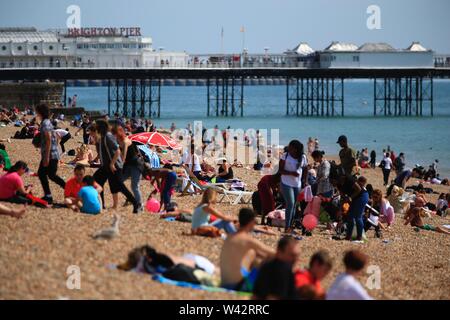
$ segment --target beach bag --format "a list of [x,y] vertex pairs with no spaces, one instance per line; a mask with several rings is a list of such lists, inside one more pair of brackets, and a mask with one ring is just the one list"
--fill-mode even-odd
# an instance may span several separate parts
[[27,199],[31,200],[31,204],[41,208],[47,208],[49,205],[47,201],[41,199],[41,198],[33,196],[31,193],[29,193],[25,195]]
[[[357,234],[356,225],[353,227],[351,239],[354,240],[358,239],[357,238]],[[369,242],[368,241],[367,235],[366,234],[363,228],[362,237],[362,241],[365,243]]]
[[[298,200],[300,201],[302,200],[306,202],[310,202],[313,201],[313,195],[312,190],[310,185],[305,187],[304,187],[302,191],[299,195],[299,199]],[[303,194],[302,199],[300,200],[300,194]]]
[[319,218],[320,210],[322,201],[320,197],[316,196],[314,196],[312,201],[308,203],[305,210],[304,215],[311,214],[315,216],[317,218]]
[[267,217],[267,221],[269,225],[276,227],[284,227],[285,225],[285,210],[283,209],[277,209],[279,210],[275,210],[268,213]]

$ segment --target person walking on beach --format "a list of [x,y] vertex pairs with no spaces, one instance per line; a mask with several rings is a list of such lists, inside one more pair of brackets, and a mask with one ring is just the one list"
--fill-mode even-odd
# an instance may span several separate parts
[[119,144],[122,156],[124,160],[123,169],[123,180],[131,179],[131,188],[134,196],[139,206],[139,211],[143,211],[142,198],[140,189],[139,185],[142,177],[143,165],[143,161],[140,157],[140,153],[137,147],[126,135],[123,127],[119,126],[115,126],[112,131],[116,138]]
[[40,132],[40,138],[41,160],[38,171],[38,175],[44,192],[44,196],[42,199],[52,205],[53,200],[49,184],[49,179],[57,184],[64,189],[65,185],[65,181],[57,175],[58,165],[60,157],[58,149],[56,136],[53,132],[54,128],[49,118],[50,116],[50,111],[48,106],[44,104],[41,104],[36,107],[36,112],[41,121],[39,132]]
[[375,168],[376,164],[376,151],[374,150],[372,150],[370,154],[370,166],[373,170]]
[[401,174],[404,170],[406,165],[405,160],[405,155],[402,151],[397,158],[395,160],[393,164],[394,164],[395,169],[397,176]]
[[72,106],[74,109],[77,105],[77,94],[75,94],[72,99]]
[[138,213],[139,209],[139,204],[123,182],[123,162],[120,149],[116,139],[110,131],[109,124],[103,120],[98,120],[96,123],[96,131],[98,136],[97,141],[97,148],[101,165],[99,169],[95,172],[94,177],[95,180],[102,188],[107,180],[108,181],[113,198],[113,208],[114,210],[118,208],[118,193],[121,192],[133,206],[133,213]]
[[358,173],[357,160],[356,151],[348,145],[348,141],[346,136],[345,135],[341,135],[336,142],[340,145],[341,149],[339,153],[340,160],[342,169],[344,170],[346,176],[353,176],[357,174]]
[[307,168],[308,162],[305,154],[304,153],[304,146],[299,140],[292,140],[288,146],[287,152],[281,156],[279,164],[279,171],[281,175],[281,192],[286,204],[285,219],[285,232],[288,233],[292,232],[292,224],[294,217],[297,198],[302,185],[306,187]]
[[384,186],[387,186],[389,183],[389,178],[392,166],[392,160],[391,160],[389,152],[387,152],[384,156],[383,160],[381,161],[380,166],[382,170],[383,176]]
[[85,144],[89,144],[89,136],[90,138],[89,130],[92,125],[92,123],[90,119],[87,115],[84,115],[83,118],[82,122],[79,128],[75,133],[75,137],[76,136],[78,135],[80,131],[82,131],[83,137],[83,143]]

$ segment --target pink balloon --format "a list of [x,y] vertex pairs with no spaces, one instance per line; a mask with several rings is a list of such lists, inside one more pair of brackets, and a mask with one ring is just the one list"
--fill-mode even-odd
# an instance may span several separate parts
[[307,214],[309,215],[305,215],[302,222],[304,227],[309,231],[313,230],[317,225],[318,224],[318,220],[316,216],[312,214]]
[[150,198],[146,203],[146,208],[148,212],[152,213],[156,213],[158,212],[160,208],[160,204],[159,201],[153,198]]

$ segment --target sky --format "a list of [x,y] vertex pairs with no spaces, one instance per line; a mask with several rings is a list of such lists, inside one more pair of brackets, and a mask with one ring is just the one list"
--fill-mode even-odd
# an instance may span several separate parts
[[[222,51],[222,28],[223,30],[223,53],[240,53],[244,46],[250,53],[263,53],[265,47],[271,53],[279,53],[293,48],[300,42],[306,42],[315,50],[323,49],[332,41],[350,42],[360,45],[366,42],[386,42],[397,48],[407,48],[412,41],[419,41],[426,47],[440,53],[450,54],[450,0],[248,0],[157,0],[38,0],[0,0],[0,27],[33,26],[39,29],[66,28],[66,21],[69,16],[66,12],[68,5],[78,5],[81,10],[81,27],[141,27],[143,35],[152,37],[154,48],[163,47],[167,50],[194,53],[218,53]],[[381,29],[369,29],[366,22],[370,15],[366,12],[369,5],[377,5],[380,9]],[[242,26],[246,32],[241,32]]]

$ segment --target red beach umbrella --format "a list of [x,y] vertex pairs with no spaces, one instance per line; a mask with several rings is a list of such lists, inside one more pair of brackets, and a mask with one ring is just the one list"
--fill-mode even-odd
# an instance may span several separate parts
[[175,150],[183,148],[182,146],[169,136],[162,134],[158,132],[142,132],[140,133],[133,134],[127,137],[132,141],[144,144],[152,145],[157,146],[163,148],[175,149]]

